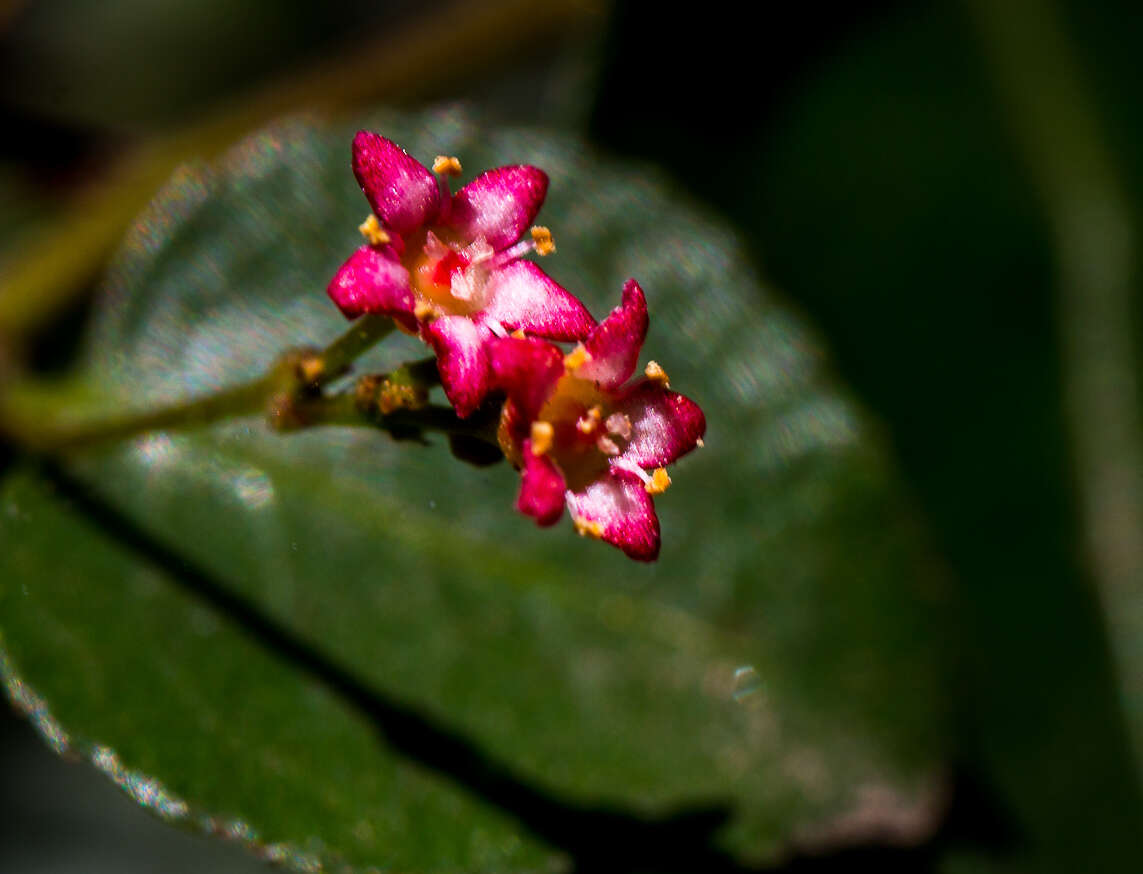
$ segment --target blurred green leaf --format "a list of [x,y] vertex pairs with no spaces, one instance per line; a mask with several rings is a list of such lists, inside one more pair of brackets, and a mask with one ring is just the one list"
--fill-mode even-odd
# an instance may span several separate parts
[[[836,55],[790,99],[777,123],[754,143],[764,160],[750,217],[774,274],[827,329],[847,375],[890,426],[904,469],[937,530],[956,577],[964,633],[961,713],[966,765],[985,787],[1035,870],[1117,870],[1134,865],[1143,850],[1143,811],[1134,752],[1143,747],[1137,640],[1138,584],[1108,594],[1102,609],[1081,530],[1083,465],[1070,438],[1086,429],[1112,429],[1110,418],[1066,422],[1076,383],[1064,351],[1076,331],[1087,331],[1085,351],[1107,398],[1131,383],[1107,367],[1101,350],[1120,346],[1117,334],[1078,320],[1059,269],[1078,253],[1060,253],[1051,228],[1058,221],[1036,195],[1037,167],[1017,152],[1022,115],[1003,99],[1004,85],[964,3],[905,4]],[[1107,15],[1116,4],[1068,3],[1056,5],[1085,70],[1098,72],[1089,107],[1119,138],[1125,181],[1138,180],[1139,80],[1122,73],[1136,62],[1140,15]],[[986,1],[975,6],[1010,17],[1012,29],[1044,61],[1031,67],[1026,53],[1002,59],[1027,78],[1027,97],[1055,118],[1069,139],[1079,135],[1066,71],[1044,41],[1045,15]],[[1084,192],[1091,215],[1066,218],[1099,240],[1096,253],[1118,244],[1123,227],[1105,234],[1103,192],[1090,185],[1091,162],[1062,137],[1033,128],[1029,134],[1068,178],[1057,182]],[[1087,280],[1119,282],[1121,265],[1089,268]],[[1121,188],[1137,223],[1140,184]],[[1126,489],[1138,472],[1128,463],[1111,484]],[[1108,629],[1121,632],[1117,665],[1109,648]],[[1109,515],[1121,527],[1131,514]]]
[[[296,860],[424,871],[541,869],[584,854],[611,828],[616,849],[642,861],[695,857],[695,869],[712,869],[723,852],[739,860],[771,859],[787,844],[852,839],[864,829],[910,841],[927,836],[940,810],[949,740],[942,658],[940,573],[869,422],[830,376],[815,336],[754,276],[734,235],[675,196],[652,172],[602,161],[576,140],[529,131],[482,130],[461,110],[379,116],[365,120],[422,158],[457,153],[469,169],[525,160],[546,168],[553,182],[541,219],[554,229],[560,252],[544,264],[602,318],[631,274],[647,289],[653,322],[646,349],[708,413],[707,447],[679,463],[671,490],[657,501],[665,535],[662,559],[648,568],[562,527],[542,531],[511,510],[518,477],[505,465],[477,470],[452,460],[442,441],[423,449],[367,431],[334,430],[279,436],[252,420],[191,435],[156,433],[76,460],[65,472],[27,468],[8,477],[0,517],[0,544],[13,570],[0,583],[9,690],[51,728],[39,696],[78,749],[154,778],[187,805],[172,817],[225,830]],[[327,130],[288,122],[241,143],[218,168],[182,171],[137,222],[101,294],[82,369],[116,405],[169,401],[256,376],[284,347],[330,341],[344,326],[321,287],[354,245],[366,206],[348,168],[350,128]],[[361,362],[381,369],[424,350],[402,337]]]

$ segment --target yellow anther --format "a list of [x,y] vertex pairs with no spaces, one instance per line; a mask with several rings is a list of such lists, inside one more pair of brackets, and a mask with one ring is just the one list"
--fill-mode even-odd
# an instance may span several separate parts
[[570,373],[591,360],[591,356],[582,344],[577,344],[574,350],[564,356],[564,366],[566,371]]
[[381,245],[389,243],[391,238],[387,232],[382,228],[379,221],[375,215],[370,214],[362,224],[358,228],[359,231],[371,245]]
[[537,421],[532,424],[531,429],[531,450],[534,455],[541,456],[547,453],[551,448],[555,431],[550,423],[542,421]]
[[645,484],[645,491],[653,496],[665,492],[672,482],[665,468],[660,467],[653,471],[650,481]]
[[556,248],[552,234],[549,228],[545,226],[534,226],[531,230],[531,234],[535,247],[537,253],[542,257],[555,252]]
[[414,307],[414,317],[419,321],[433,321],[438,315],[436,307],[426,301],[418,300]]
[[440,155],[435,158],[432,168],[433,172],[437,174],[451,176],[459,176],[462,171],[461,163],[457,157]]
[[696,447],[698,448],[702,448],[706,445],[705,444],[704,440],[701,438],[697,438],[696,443]]
[[577,421],[576,426],[579,431],[585,435],[590,434],[597,429],[602,418],[602,411],[600,406],[597,405],[592,407],[582,416]]
[[518,329],[510,333],[509,337],[516,339],[525,339],[526,335],[523,329]]
[[325,373],[326,369],[325,362],[319,354],[313,354],[302,357],[298,362],[297,371],[303,382],[307,385],[314,385]]
[[668,375],[664,369],[656,362],[652,360],[647,363],[644,373],[647,378],[667,389],[670,384]]
[[582,536],[590,536],[597,539],[602,538],[604,531],[603,525],[597,521],[590,521],[573,515],[572,520],[576,532]]

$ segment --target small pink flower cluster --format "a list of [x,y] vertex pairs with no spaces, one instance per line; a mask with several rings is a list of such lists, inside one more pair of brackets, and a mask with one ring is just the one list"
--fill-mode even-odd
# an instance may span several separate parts
[[[620,305],[598,324],[579,300],[524,256],[535,250],[541,256],[555,249],[547,228],[530,227],[547,193],[548,176],[535,166],[515,165],[487,171],[453,194],[447,180],[461,172],[456,158],[437,157],[431,172],[387,138],[361,130],[353,142],[353,169],[373,212],[360,228],[367,241],[342,265],[328,286],[328,294],[347,318],[380,313],[421,338],[435,351],[443,390],[459,417],[469,417],[489,396],[505,397],[498,436],[502,450],[523,476],[516,508],[545,526],[556,523],[567,506],[577,530],[619,547],[632,558],[651,562],[659,555],[660,530],[652,499],[671,483],[665,467],[702,443],[706,420],[696,403],[669,389],[666,373],[650,361],[642,378],[631,381],[649,322],[643,289],[632,279],[625,284]],[[552,341],[577,344],[568,354]]]

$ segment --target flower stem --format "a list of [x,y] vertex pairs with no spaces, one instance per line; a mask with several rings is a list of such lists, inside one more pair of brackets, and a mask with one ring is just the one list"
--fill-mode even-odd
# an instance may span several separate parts
[[[291,350],[282,355],[261,377],[205,396],[160,407],[107,416],[78,416],[68,410],[74,407],[74,394],[68,390],[29,383],[6,387],[0,395],[0,435],[27,449],[42,452],[57,452],[130,437],[147,431],[194,428],[229,419],[267,413],[273,427],[284,431],[298,426],[298,422],[286,422],[280,414],[284,410],[292,413],[322,398],[316,393],[320,387],[345,373],[354,360],[393,330],[392,320],[381,316],[366,316],[356,321],[348,331],[323,350]],[[397,372],[421,365],[403,365]]]
[[378,315],[365,315],[353,322],[347,331],[325,348],[318,356],[318,374],[315,381],[321,386],[347,371],[353,361],[389,334],[395,327],[394,322],[389,317]]

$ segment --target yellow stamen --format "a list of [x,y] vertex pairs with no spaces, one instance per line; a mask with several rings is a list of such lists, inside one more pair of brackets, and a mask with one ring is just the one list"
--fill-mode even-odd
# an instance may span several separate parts
[[665,468],[660,467],[653,471],[650,481],[645,484],[645,491],[653,496],[665,492],[672,482]]
[[531,230],[531,235],[535,245],[537,253],[541,256],[545,256],[556,251],[553,237],[550,229],[545,226],[534,226]]
[[665,370],[656,362],[652,360],[647,363],[644,373],[647,378],[665,388],[669,388],[670,383],[669,378]]
[[359,231],[371,245],[381,245],[389,243],[391,238],[387,232],[382,228],[379,221],[375,215],[370,214],[362,224],[358,228]]
[[566,371],[570,373],[591,360],[591,356],[582,344],[577,344],[574,350],[564,356],[564,366]]
[[596,430],[602,418],[602,411],[600,406],[597,405],[590,408],[583,416],[579,418],[576,424],[577,429],[585,435],[590,434]]
[[702,448],[706,445],[705,444],[704,440],[701,438],[697,438],[696,443],[696,447],[698,448]]
[[553,427],[550,423],[542,421],[537,421],[532,424],[531,429],[531,449],[533,454],[537,456],[541,456],[547,453],[551,448],[554,435],[554,431]]
[[602,538],[604,531],[602,524],[596,521],[591,521],[578,517],[573,516],[572,521],[576,532],[582,536],[590,536],[597,539]]
[[438,315],[436,307],[426,301],[418,300],[414,307],[414,317],[419,321],[433,321]]
[[455,176],[459,176],[462,171],[461,163],[457,157],[439,155],[434,161],[432,168],[433,172],[440,175]]
[[523,329],[518,329],[514,331],[508,336],[517,339],[525,339],[526,335]]
[[306,385],[314,385],[324,374],[326,369],[324,359],[318,354],[309,354],[304,356],[298,361],[297,368],[298,374]]

